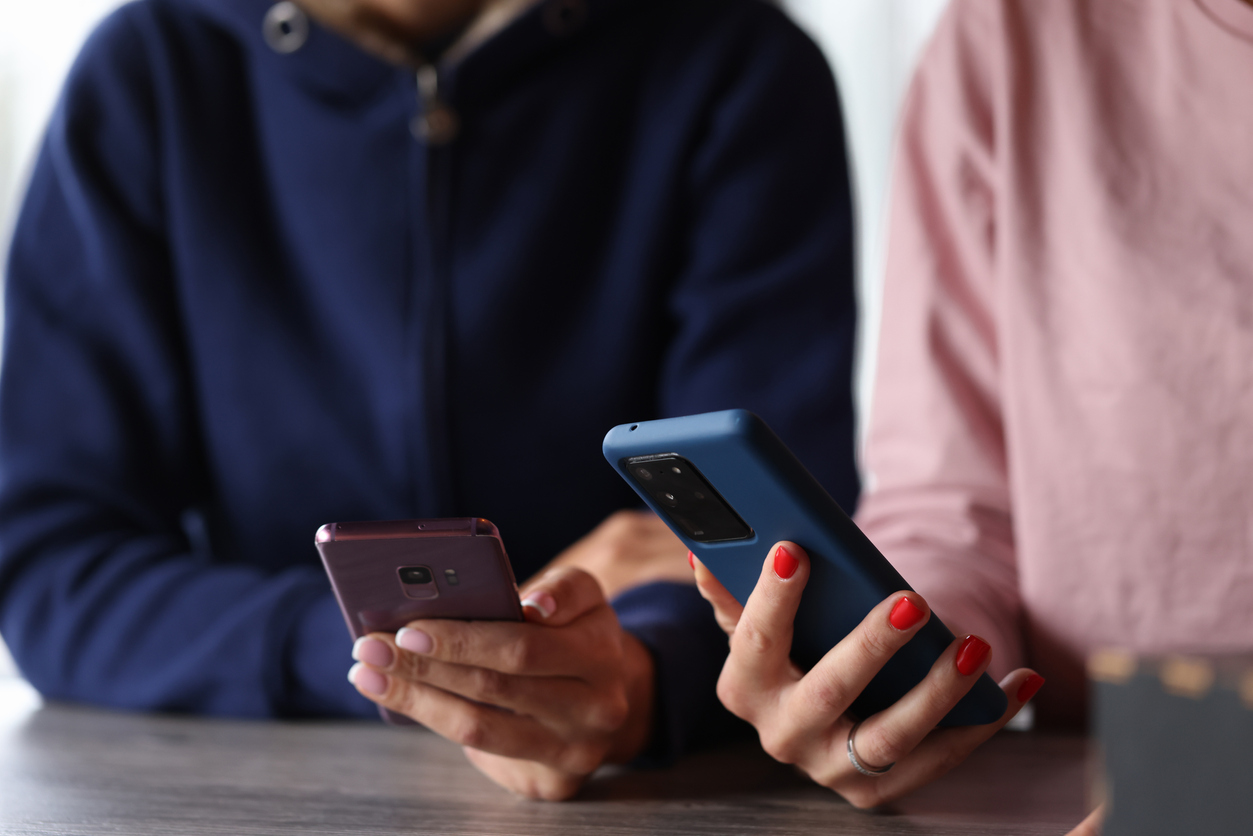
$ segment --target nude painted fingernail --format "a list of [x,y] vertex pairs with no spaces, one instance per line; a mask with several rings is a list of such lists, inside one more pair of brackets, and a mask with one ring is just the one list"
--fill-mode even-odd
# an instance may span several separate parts
[[553,596],[545,591],[530,593],[521,603],[521,607],[534,609],[544,619],[550,618],[555,611],[557,605]]
[[907,597],[902,597],[892,609],[889,615],[889,621],[897,630],[904,631],[914,626],[923,616],[924,612]]
[[355,661],[364,662],[372,666],[384,668],[389,667],[394,659],[394,653],[389,645],[382,641],[364,635],[355,641],[352,651],[352,657]]
[[388,681],[386,675],[367,667],[359,662],[352,666],[348,672],[348,680],[360,690],[375,695],[382,695],[387,691]]
[[990,645],[981,638],[972,635],[966,637],[959,648],[955,658],[955,665],[959,673],[964,676],[970,675],[980,667],[990,652]]
[[776,551],[774,558],[773,565],[774,572],[780,579],[785,580],[790,579],[794,574],[799,565],[799,560],[794,556],[783,546],[779,546]]
[[410,652],[421,654],[428,654],[433,649],[433,641],[429,635],[420,630],[405,627],[400,629],[396,635],[396,644],[403,649]]
[[1033,673],[1025,680],[1018,690],[1016,697],[1018,702],[1025,703],[1031,699],[1045,682],[1044,677]]

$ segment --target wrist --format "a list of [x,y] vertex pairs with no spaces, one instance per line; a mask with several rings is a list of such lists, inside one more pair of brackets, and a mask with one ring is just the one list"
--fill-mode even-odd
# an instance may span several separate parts
[[609,763],[627,763],[639,756],[646,748],[652,736],[656,702],[655,665],[650,651],[631,633],[624,631],[622,635],[623,651],[623,663],[626,675],[628,711],[627,718],[615,735],[613,744],[606,759]]

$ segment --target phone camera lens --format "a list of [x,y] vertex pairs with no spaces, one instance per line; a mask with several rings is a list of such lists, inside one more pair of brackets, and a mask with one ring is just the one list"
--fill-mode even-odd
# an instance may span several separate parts
[[425,567],[404,567],[399,570],[400,579],[403,583],[415,585],[428,584],[432,583],[432,575],[429,569]]
[[639,467],[634,471],[639,479],[646,481],[652,480],[653,476],[651,472],[646,467]]
[[660,495],[661,500],[666,504],[672,507],[674,507],[678,505],[677,497],[673,493],[665,492]]

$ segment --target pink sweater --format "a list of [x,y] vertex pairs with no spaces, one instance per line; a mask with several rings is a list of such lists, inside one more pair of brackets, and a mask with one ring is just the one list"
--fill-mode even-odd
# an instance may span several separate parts
[[866,457],[869,491],[857,516],[869,535],[955,631],[978,632],[994,644],[994,674],[1028,663],[1050,680],[1037,700],[1044,719],[1079,720],[1085,695],[1083,660],[1092,648],[1113,645],[1148,652],[1253,650],[1253,6],[1235,0],[954,0],[921,64],[906,104],[896,160],[882,342]]

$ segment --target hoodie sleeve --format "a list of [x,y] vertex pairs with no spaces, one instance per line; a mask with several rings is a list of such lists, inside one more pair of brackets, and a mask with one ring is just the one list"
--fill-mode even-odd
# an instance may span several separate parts
[[[3,372],[0,376],[0,629],[22,672],[49,699],[83,699],[110,706],[260,717],[296,714],[373,714],[373,709],[342,677],[349,646],[324,579],[315,566],[275,572],[216,559],[196,543],[203,524],[193,509],[203,506],[207,487],[186,350],[176,329],[178,296],[166,235],[159,172],[164,162],[160,123],[132,4],[110,17],[87,43],[68,81],[48,130],[15,232],[7,269]],[[342,671],[329,678],[328,658]]]

